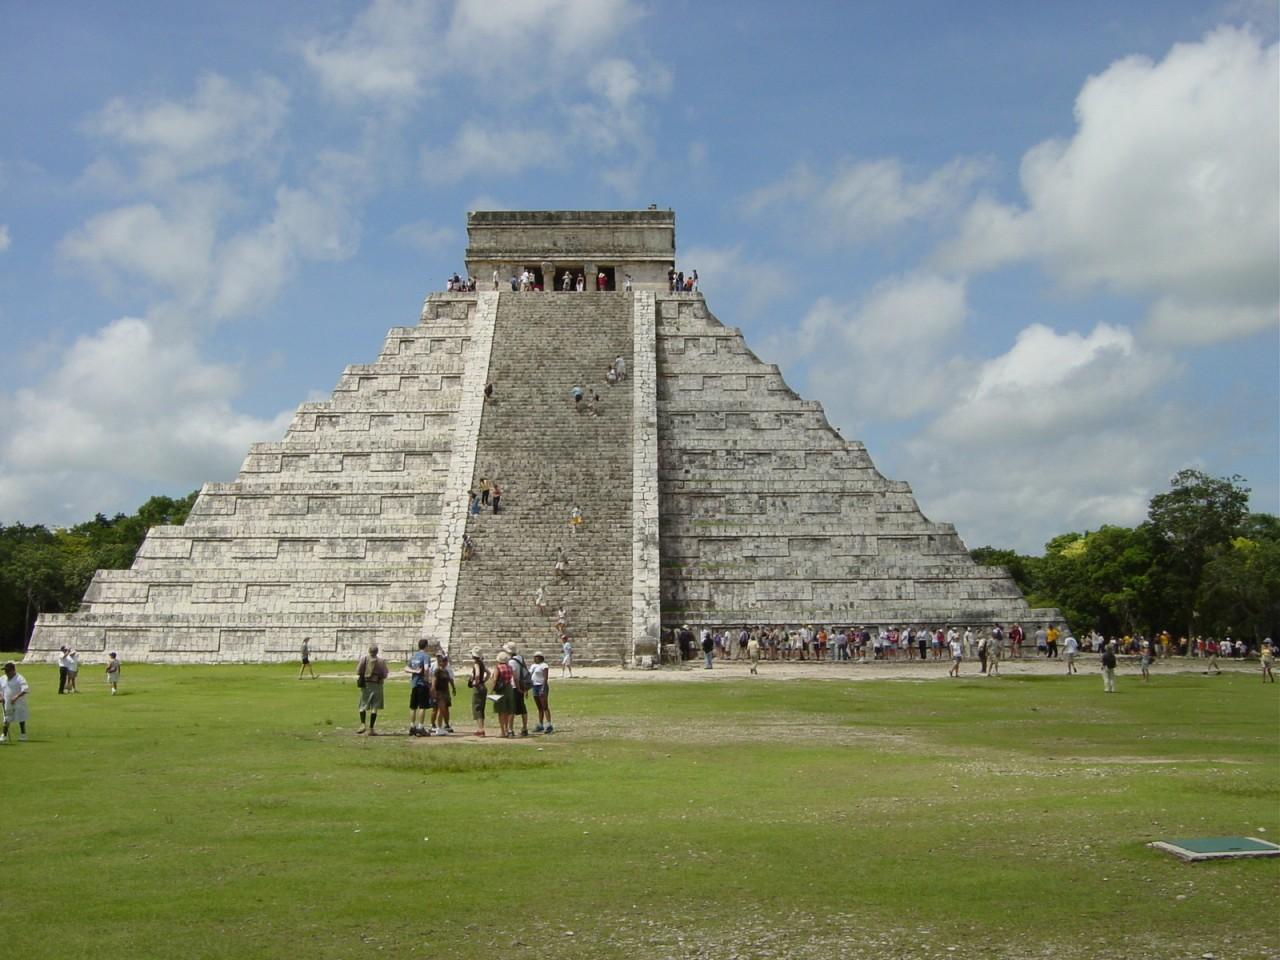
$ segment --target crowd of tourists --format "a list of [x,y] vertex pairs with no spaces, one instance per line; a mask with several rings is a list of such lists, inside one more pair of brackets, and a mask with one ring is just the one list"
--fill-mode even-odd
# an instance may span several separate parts
[[976,630],[971,626],[934,627],[773,625],[702,626],[696,634],[688,625],[663,633],[664,655],[684,661],[701,657],[707,670],[718,660],[863,662],[908,660],[979,661],[984,672],[1002,660],[1024,658],[1024,647],[1034,646],[1036,657],[1067,660],[1067,672],[1074,672],[1072,662],[1081,653],[1106,653],[1137,657],[1148,666],[1154,659],[1178,656],[1207,658],[1212,669],[1219,657],[1232,659],[1261,658],[1272,646],[1270,637],[1257,644],[1233,638],[1173,638],[1166,630],[1152,638],[1134,634],[1107,638],[1094,630],[1078,640],[1065,625],[1039,625],[1029,639],[1019,622],[1006,628],[998,624]]
[[[486,714],[491,706],[499,721],[498,736],[510,739],[530,736],[530,705],[536,712],[535,735],[554,733],[550,703],[550,667],[541,651],[533,653],[529,662],[514,643],[506,643],[489,664],[478,646],[470,649],[465,681],[470,693],[471,718],[475,725],[472,736],[486,737]],[[429,640],[422,639],[402,670],[409,677],[409,737],[452,736],[452,705],[457,693],[458,677],[446,652],[431,652]],[[356,675],[359,698],[360,735],[378,736],[377,720],[385,705],[384,689],[392,670],[375,645],[357,662]],[[561,676],[572,675],[572,643],[565,636],[562,648]]]

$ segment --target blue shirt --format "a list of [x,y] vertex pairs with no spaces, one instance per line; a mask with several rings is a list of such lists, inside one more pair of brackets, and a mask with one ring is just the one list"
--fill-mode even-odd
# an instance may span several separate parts
[[412,655],[407,663],[413,671],[410,681],[412,687],[427,686],[427,680],[422,671],[430,669],[432,657],[425,651],[419,650]]

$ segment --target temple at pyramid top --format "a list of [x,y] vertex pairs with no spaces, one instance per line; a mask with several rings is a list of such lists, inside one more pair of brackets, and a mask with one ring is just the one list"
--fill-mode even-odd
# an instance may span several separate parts
[[635,289],[667,289],[668,273],[675,265],[675,213],[651,209],[628,211],[484,211],[468,213],[468,243],[465,260],[468,272],[482,282],[491,280],[495,273],[503,283],[527,270],[534,275],[538,289],[562,291],[566,273],[574,281],[579,273],[585,277],[588,289],[595,290],[597,277],[604,274],[604,290],[620,290],[629,274]]
[[555,649],[566,632],[582,661],[629,663],[656,652],[678,626],[805,625],[971,627],[1052,622],[1057,611],[1030,609],[1005,569],[976,565],[952,526],[924,517],[907,483],[882,477],[862,444],[839,436],[818,403],[796,395],[777,367],[755,356],[739,331],[715,318],[700,292],[675,292],[674,213],[652,209],[637,211],[470,212],[465,260],[478,290],[429,293],[419,311],[391,327],[373,361],[346,366],[328,400],[302,403],[284,436],[253,443],[234,481],[205,483],[185,525],[152,527],[130,570],[98,570],[78,612],[41,615],[27,656],[48,659],[67,643],[92,660],[115,650],[126,661],[265,661],[294,659],[305,637],[315,658],[352,660],[374,642],[391,658],[406,656],[423,638],[445,650],[493,652],[508,640],[529,651]]

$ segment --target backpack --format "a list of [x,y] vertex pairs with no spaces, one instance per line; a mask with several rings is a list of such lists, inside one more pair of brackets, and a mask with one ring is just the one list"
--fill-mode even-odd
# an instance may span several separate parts
[[518,689],[522,692],[530,690],[533,686],[531,674],[522,657],[513,657],[513,661],[519,665],[516,674],[516,684]]

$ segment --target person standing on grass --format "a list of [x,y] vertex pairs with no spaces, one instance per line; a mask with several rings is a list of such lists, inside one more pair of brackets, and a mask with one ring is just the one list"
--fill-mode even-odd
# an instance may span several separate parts
[[1150,642],[1144,638],[1141,643],[1140,652],[1140,664],[1142,677],[1144,682],[1149,682],[1149,670],[1152,659],[1152,650]]
[[79,693],[78,686],[78,673],[80,666],[77,651],[69,647],[67,655],[67,693]]
[[68,669],[68,659],[69,647],[64,645],[60,647],[60,653],[58,661],[59,669],[59,674],[58,695],[62,695],[66,692]]
[[1274,652],[1271,638],[1267,637],[1263,642],[1260,653],[1260,661],[1262,673],[1262,682],[1275,682],[1273,671],[1274,656]]
[[715,647],[711,632],[708,628],[703,627],[701,631],[701,641],[700,645],[705,658],[705,669],[709,670],[713,669],[713,659]]
[[430,707],[430,686],[428,673],[431,665],[431,657],[427,650],[430,643],[425,637],[418,640],[418,649],[411,655],[403,672],[410,675],[410,694],[409,698],[410,714],[409,736],[428,737],[426,725],[427,714]]
[[513,672],[509,663],[510,655],[504,650],[497,655],[491,697],[494,701],[500,724],[500,736],[504,738],[514,738],[513,725],[513,717],[515,710],[515,684]]
[[316,675],[311,664],[310,637],[304,637],[301,649],[301,665],[298,679],[302,679],[304,673],[309,672],[312,679],[316,679]]
[[1078,642],[1071,631],[1068,631],[1064,644],[1064,649],[1068,675],[1078,673],[1075,663],[1076,657],[1079,651],[1079,646]]
[[562,667],[561,678],[572,678],[573,646],[571,639],[567,633],[562,633],[560,638],[561,642],[562,658]]
[[357,685],[360,689],[359,710],[361,725],[356,734],[377,735],[375,727],[378,712],[384,707],[384,693],[383,686],[389,672],[387,664],[379,655],[379,646],[373,643],[368,649],[368,653],[359,660],[357,667]]
[[1019,623],[1015,622],[1009,632],[1009,636],[1011,652],[1014,658],[1021,658],[1021,648],[1024,637],[1024,633]]
[[963,657],[963,651],[960,639],[955,634],[955,630],[950,631],[952,635],[948,642],[952,661],[948,675],[952,677],[958,677],[960,674],[960,668]]
[[1204,672],[1207,676],[1211,668],[1217,675],[1222,672],[1218,663],[1219,644],[1215,639],[1211,638],[1207,641],[1208,662]]
[[535,731],[549,734],[554,731],[549,704],[549,667],[540,651],[533,654],[533,663],[530,669],[533,698],[537,707],[538,715]]
[[508,653],[510,658],[509,664],[515,680],[515,714],[519,716],[521,723],[520,737],[529,737],[526,695],[532,687],[532,680],[530,671],[523,657],[518,652],[514,643],[507,642],[504,646],[504,651]]
[[994,641],[988,643],[987,673],[988,677],[998,676],[999,672],[999,665],[1003,654],[1001,644]]
[[3,667],[3,676],[0,680],[0,706],[2,706],[3,720],[0,730],[0,743],[8,742],[11,723],[17,722],[19,728],[18,740],[27,741],[27,724],[29,717],[29,708],[28,701],[29,685],[23,676],[17,672],[16,665],[13,661],[7,661]]
[[114,696],[118,693],[118,687],[121,669],[121,664],[115,652],[110,652],[105,671],[110,690],[110,694]]
[[758,636],[752,632],[747,642],[747,654],[750,664],[750,674],[754,675],[758,675],[758,666],[760,658],[760,642]]
[[1101,659],[1101,665],[1104,682],[1104,693],[1115,693],[1115,672],[1117,661],[1113,646],[1107,645],[1104,649]]
[[437,655],[435,668],[431,673],[433,698],[432,727],[435,734],[443,736],[454,732],[450,722],[450,716],[452,697],[457,691],[452,671],[448,663],[447,654],[441,653]]
[[486,666],[481,652],[478,647],[474,647],[469,651],[472,658],[471,671],[466,684],[472,691],[472,713],[477,727],[473,735],[480,737],[486,736],[484,727],[485,721],[485,712],[488,692],[486,686],[490,673]]
[[988,638],[979,636],[977,643],[977,652],[980,665],[980,671],[983,675],[987,673],[988,657]]

